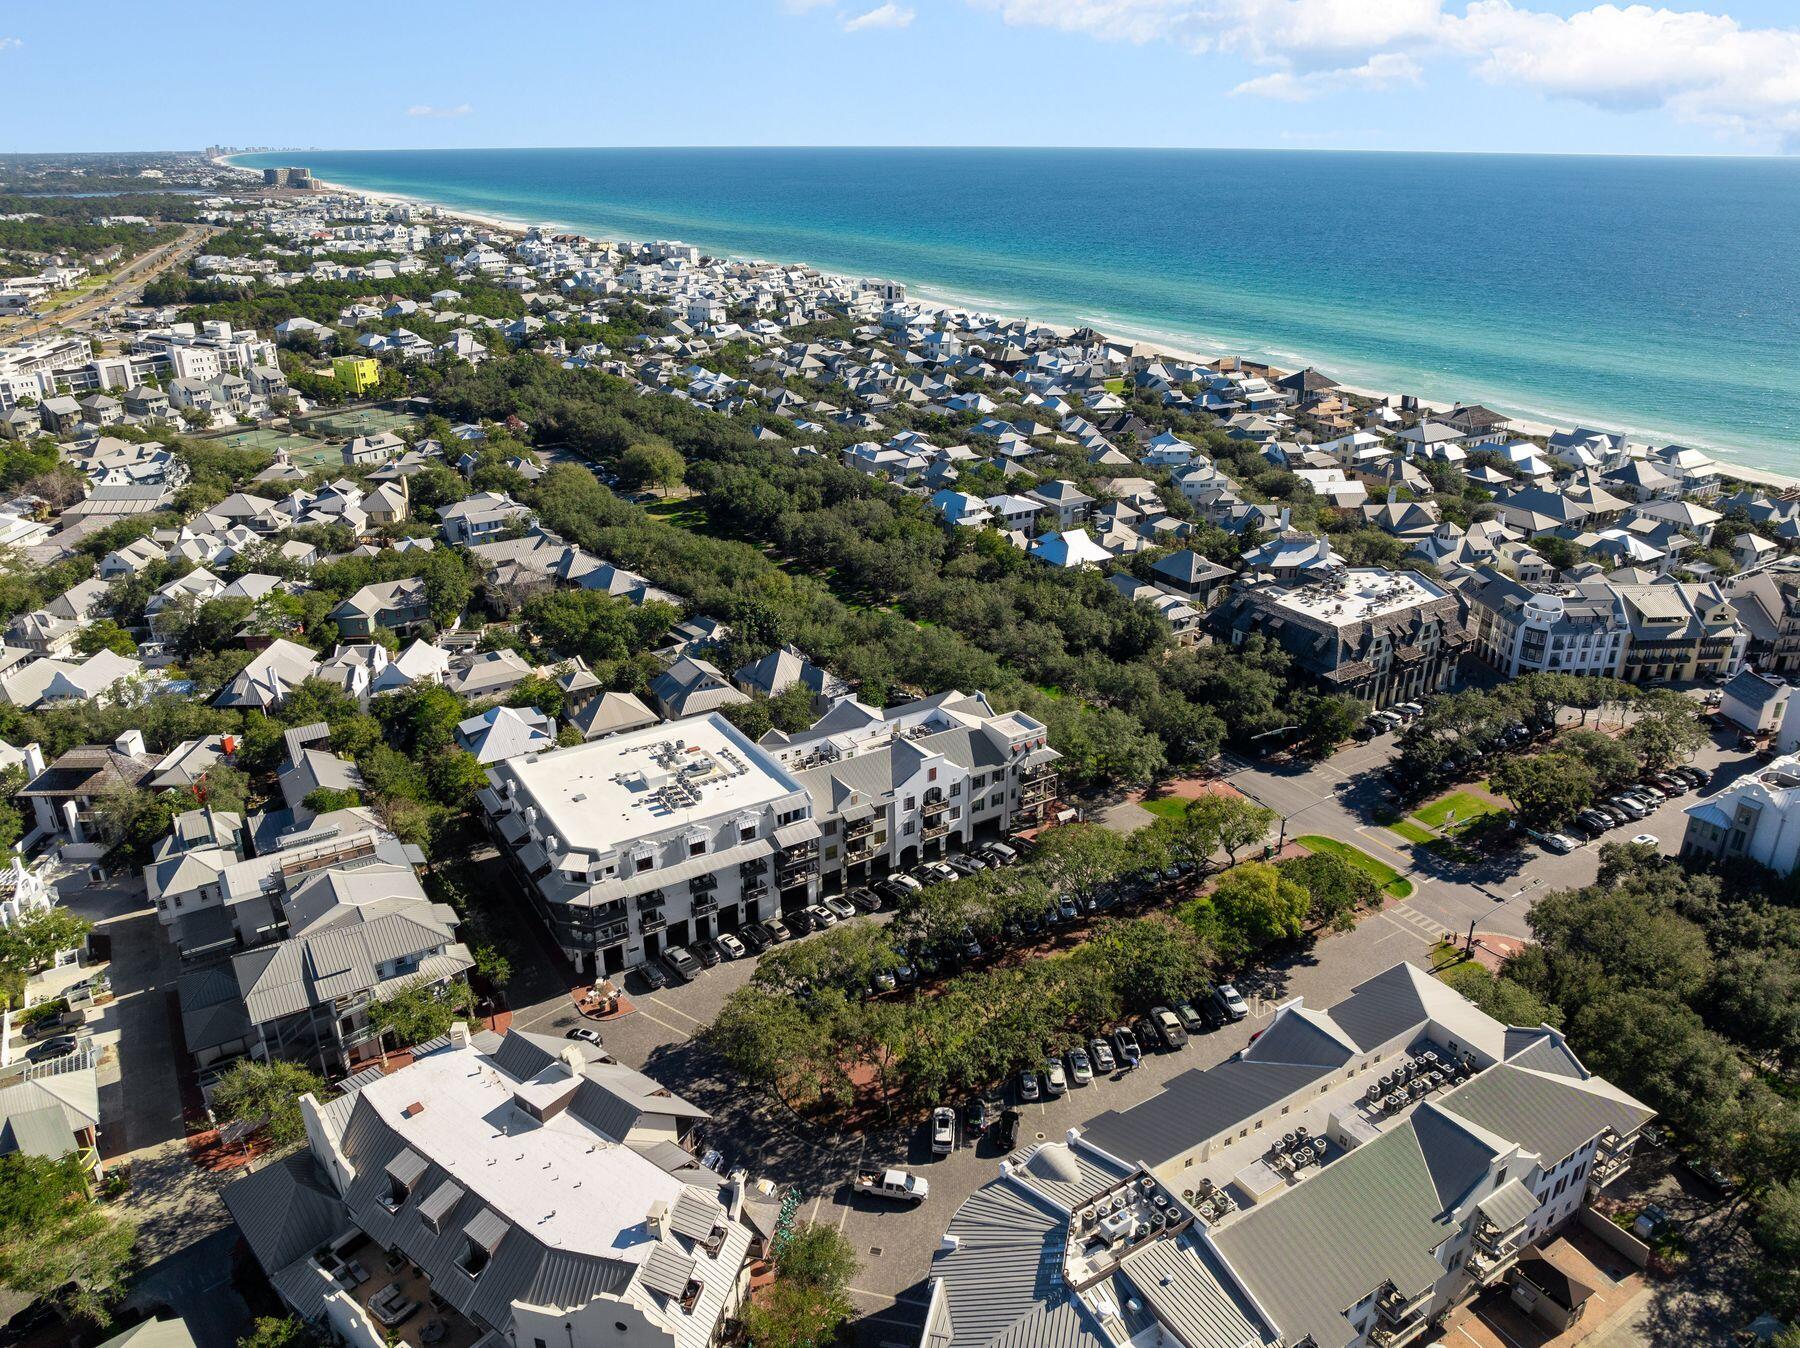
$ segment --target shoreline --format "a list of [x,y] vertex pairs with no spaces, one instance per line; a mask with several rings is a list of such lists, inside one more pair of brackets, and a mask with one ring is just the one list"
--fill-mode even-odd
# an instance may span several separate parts
[[[408,194],[359,187],[315,177],[318,191],[361,199],[380,205],[430,210],[440,217],[510,234],[523,234],[537,225],[576,235],[582,231],[549,219],[530,222],[443,203]],[[1167,335],[1145,332],[1138,337],[1130,326],[1103,328],[1097,323],[1085,323],[1115,340],[1131,341],[1154,347],[1163,356],[1201,366],[1227,356],[1280,366],[1273,360],[1247,356],[1229,343],[1219,341],[1211,354],[1169,342]],[[1717,458],[1722,476],[1751,485],[1779,490],[1800,489],[1800,476],[1742,463],[1734,456],[1742,451],[1712,445],[1701,439],[1671,441],[1690,444]],[[1546,437],[1556,431],[1581,426],[1626,435],[1632,442],[1643,443],[1647,436],[1597,418],[1553,419],[1540,412],[1527,411],[1507,416],[1507,427],[1521,436]],[[925,285],[908,284],[908,301],[933,312],[978,312],[1008,319],[1011,315],[982,303]],[[1454,401],[1393,393],[1363,385],[1338,382],[1344,393],[1380,402],[1397,404],[1401,396],[1413,396],[1421,409],[1431,412],[1450,412]],[[260,170],[233,163],[229,155],[210,161],[218,167],[260,179]],[[1294,370],[1311,368],[1333,377],[1331,359],[1316,361],[1297,355]],[[647,242],[621,236],[610,241],[622,243]],[[715,254],[733,261],[754,260],[727,254]],[[790,259],[795,265],[815,265]]]

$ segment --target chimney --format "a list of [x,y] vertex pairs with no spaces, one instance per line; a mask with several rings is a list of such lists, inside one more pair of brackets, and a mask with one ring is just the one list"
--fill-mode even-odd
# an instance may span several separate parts
[[451,1048],[459,1050],[471,1048],[470,1030],[466,1021],[458,1020],[452,1024],[448,1033]]
[[141,730],[132,729],[119,736],[114,742],[114,749],[121,754],[131,757],[143,757],[146,752],[145,740]]
[[651,1204],[646,1217],[646,1227],[653,1238],[660,1240],[665,1236],[668,1227],[669,1205],[665,1200],[656,1200]]

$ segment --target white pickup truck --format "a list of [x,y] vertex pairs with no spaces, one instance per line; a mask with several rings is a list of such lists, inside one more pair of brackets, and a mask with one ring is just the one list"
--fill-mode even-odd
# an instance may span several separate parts
[[929,1185],[927,1179],[900,1168],[884,1169],[858,1169],[854,1182],[855,1190],[898,1201],[913,1203],[923,1202],[929,1195]]

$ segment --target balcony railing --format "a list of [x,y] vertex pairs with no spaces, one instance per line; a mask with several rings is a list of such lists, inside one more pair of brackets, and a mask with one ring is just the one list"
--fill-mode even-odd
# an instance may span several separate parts
[[856,840],[871,835],[874,829],[874,819],[872,817],[849,823],[845,827],[845,837],[847,842]]
[[640,912],[650,909],[658,908],[665,902],[665,896],[662,890],[655,889],[639,895],[636,899],[636,907]]
[[708,915],[717,912],[719,905],[717,899],[710,895],[695,897],[692,903],[691,911],[695,917]]
[[603,944],[624,939],[629,935],[629,923],[625,921],[616,921],[597,928],[593,933],[595,944]]
[[644,935],[664,930],[667,926],[667,920],[663,908],[640,911],[639,924],[640,930]]
[[922,836],[925,841],[933,841],[946,835],[950,829],[948,821],[934,823],[926,823],[922,829]]
[[740,863],[739,872],[742,878],[746,879],[766,873],[769,864],[767,857],[759,857]]
[[707,893],[717,888],[719,882],[716,872],[693,877],[689,882],[689,893],[694,894]]

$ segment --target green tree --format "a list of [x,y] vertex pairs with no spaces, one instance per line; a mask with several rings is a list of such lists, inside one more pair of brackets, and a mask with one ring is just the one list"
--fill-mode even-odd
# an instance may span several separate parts
[[1235,866],[1221,874],[1210,893],[1195,902],[1210,909],[1215,921],[1199,925],[1204,932],[1209,924],[1222,954],[1239,956],[1302,933],[1310,906],[1310,896],[1302,886],[1272,865],[1254,861]]
[[287,1146],[304,1138],[304,1126],[299,1104],[301,1095],[323,1096],[326,1088],[321,1077],[301,1065],[284,1061],[261,1062],[245,1059],[234,1064],[219,1080],[213,1092],[213,1112],[223,1120],[246,1124],[261,1122],[270,1140],[278,1146]]
[[1225,850],[1230,865],[1236,865],[1239,853],[1262,842],[1275,818],[1274,812],[1234,792],[1213,792],[1198,798],[1188,810],[1188,823],[1203,836],[1209,835],[1215,840],[1213,848],[1207,849],[1207,855],[1216,850]]
[[76,638],[76,648],[82,655],[91,655],[101,650],[107,650],[124,656],[135,657],[138,653],[138,645],[132,636],[111,619],[99,619],[83,629]]
[[1119,876],[1127,863],[1129,851],[1122,836],[1100,825],[1088,823],[1077,823],[1050,829],[1040,835],[1038,851],[1034,859],[1038,871],[1050,885],[1052,891],[1082,902],[1095,897]]
[[0,1285],[27,1301],[48,1304],[66,1321],[81,1320],[104,1328],[111,1321],[110,1306],[121,1293],[124,1279],[131,1266],[136,1236],[136,1225],[88,1199],[85,1173],[74,1154],[55,1159],[14,1152],[0,1157]]
[[1635,703],[1639,716],[1623,737],[1623,742],[1636,753],[1645,771],[1662,771],[1686,762],[1707,741],[1708,733],[1697,702],[1672,689],[1657,689],[1645,694]]
[[1381,891],[1372,878],[1338,856],[1325,852],[1302,854],[1278,863],[1279,872],[1306,890],[1309,896],[1309,920],[1317,926],[1349,931],[1354,925],[1358,910],[1379,908],[1381,901]]
[[1368,711],[1366,704],[1342,695],[1305,694],[1296,700],[1295,706],[1300,733],[1299,747],[1308,756],[1321,759],[1329,756],[1346,740],[1350,738],[1366,718]]
[[49,964],[58,952],[82,946],[93,926],[91,921],[60,905],[26,912],[9,924],[0,925],[0,975],[10,994],[22,991],[25,978],[36,970]]
[[372,999],[364,1012],[370,1024],[391,1035],[401,1049],[429,1041],[446,1034],[461,1017],[455,994],[463,990],[456,988],[440,990],[424,979],[413,980],[388,997]]
[[1477,961],[1470,960],[1449,966],[1439,976],[1442,981],[1462,995],[1484,1012],[1507,1026],[1534,1027],[1541,1024],[1561,1025],[1562,1011],[1538,997],[1520,983],[1495,973]]
[[250,1333],[238,1339],[238,1348],[325,1348],[326,1341],[305,1322],[294,1316],[280,1318],[264,1316],[256,1320]]
[[681,454],[665,442],[634,444],[619,460],[618,471],[621,482],[630,487],[654,486],[666,493],[681,485],[686,466]]
[[1522,822],[1536,829],[1556,829],[1593,803],[1599,782],[1595,769],[1585,761],[1567,753],[1551,752],[1538,755],[1503,759],[1492,771],[1489,779],[1492,790],[1508,799]]

